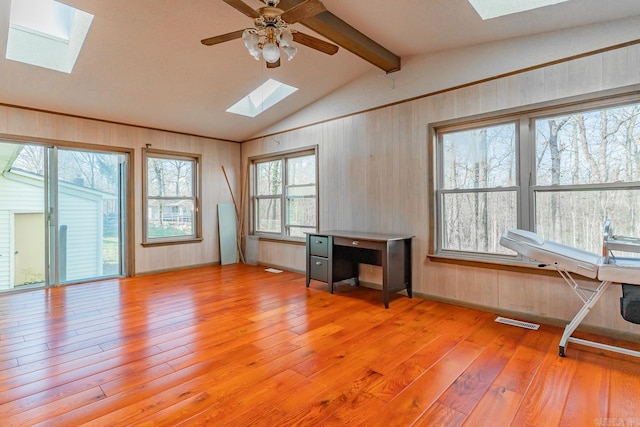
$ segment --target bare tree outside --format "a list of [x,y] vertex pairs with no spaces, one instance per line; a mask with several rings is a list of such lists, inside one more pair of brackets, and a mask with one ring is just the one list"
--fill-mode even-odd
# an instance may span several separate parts
[[315,230],[317,222],[317,194],[316,171],[316,154],[295,154],[276,159],[255,162],[255,190],[254,195],[256,222],[255,231],[260,232],[278,234],[285,236],[303,237],[305,231]]
[[21,148],[20,152],[14,161],[12,167],[23,171],[32,173],[40,176],[44,176],[44,166],[45,162],[44,157],[44,147],[35,145],[25,145]]
[[443,134],[442,149],[443,153],[441,202],[443,213],[443,226],[442,247],[449,250],[491,253],[507,253],[507,250],[499,245],[500,230],[515,227],[517,223],[516,154],[515,123],[506,124]]
[[147,155],[147,186],[146,190],[147,206],[147,235],[151,238],[158,238],[193,235],[195,231],[193,222],[195,215],[195,190],[194,186],[195,174],[195,160],[182,158]]
[[[499,237],[509,228],[515,228],[523,214],[520,204],[531,195],[532,229],[545,238],[597,253],[602,250],[602,233],[606,218],[612,218],[615,234],[627,236],[640,236],[640,127],[638,121],[640,105],[633,104],[533,119],[533,136],[518,135],[521,122],[530,123],[526,114],[511,123],[440,132],[439,137],[440,152],[438,190],[440,203],[441,235],[440,247],[445,250],[489,254],[514,254],[499,245]],[[528,172],[522,175],[528,182],[516,182],[521,167]]]
[[316,224],[316,199],[316,170],[315,155],[295,157],[287,159],[286,196],[286,226],[290,236],[304,237],[304,231],[310,231],[315,230]]
[[281,216],[282,176],[282,160],[275,160],[273,161],[261,162],[256,165],[257,209],[257,222],[256,227],[257,231],[265,232],[282,233]]
[[[640,131],[638,127],[639,105],[634,105],[584,112],[576,114],[536,120],[536,182],[536,230],[544,237],[597,253],[602,249],[602,228],[606,218],[611,218],[617,233],[628,236],[640,236],[640,225],[636,219],[640,208]],[[556,150],[545,150],[546,145],[558,147]]]

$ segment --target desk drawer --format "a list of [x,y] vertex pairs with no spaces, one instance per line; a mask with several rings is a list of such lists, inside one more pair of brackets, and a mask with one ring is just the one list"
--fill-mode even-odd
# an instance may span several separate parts
[[311,256],[309,262],[309,278],[325,282],[329,281],[328,280],[328,260],[329,259],[315,256]]
[[310,238],[309,245],[310,245],[309,250],[310,255],[312,255],[324,257],[328,257],[328,237],[326,236],[310,235],[309,238]]
[[353,247],[377,250],[383,250],[386,246],[386,242],[379,242],[368,240],[364,240],[354,239],[339,237],[334,237],[334,245],[339,246]]

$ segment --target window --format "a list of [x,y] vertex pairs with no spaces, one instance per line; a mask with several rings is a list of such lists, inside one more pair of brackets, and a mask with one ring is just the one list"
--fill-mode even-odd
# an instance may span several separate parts
[[279,238],[303,238],[305,231],[316,231],[317,223],[317,178],[316,153],[313,149],[253,160],[254,180],[254,233]]
[[155,150],[143,149],[144,175],[145,180],[143,188],[144,215],[143,238],[144,244],[167,244],[197,241],[201,240],[201,226],[199,206],[200,202],[200,156],[192,154],[181,154]]
[[616,235],[640,236],[638,216],[640,212],[640,103],[566,114],[534,119],[535,139],[535,173],[536,181],[532,188],[535,205],[535,230],[541,234],[559,242],[597,253],[601,252],[603,227],[606,218],[611,218]]
[[515,227],[517,223],[516,211],[518,190],[516,186],[516,126],[514,122],[496,125],[442,133],[442,154],[441,201],[443,227],[442,228],[442,249],[452,251],[480,252],[485,253],[505,253],[499,243],[500,231]]
[[467,123],[451,123],[434,127],[435,147],[435,254],[444,256],[502,260],[518,258],[517,254],[499,245],[499,238],[509,228],[521,228],[535,231],[544,238],[596,253],[601,253],[603,228],[606,218],[611,218],[617,235],[640,236],[640,103],[636,100],[610,99],[606,101],[594,102],[505,115],[502,119],[482,119]]

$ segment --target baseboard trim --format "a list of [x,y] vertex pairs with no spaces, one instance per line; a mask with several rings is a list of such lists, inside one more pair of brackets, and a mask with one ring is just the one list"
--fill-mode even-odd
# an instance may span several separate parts
[[[419,292],[413,291],[414,296],[425,299],[486,312],[502,316],[515,318],[526,321],[564,328],[570,321],[522,312],[476,304],[444,297]],[[640,343],[640,335],[633,333],[620,331],[602,327],[587,325],[580,325],[577,329],[577,331],[594,334],[617,339]]]
[[216,266],[220,265],[219,260],[218,262],[195,264],[191,265],[165,269],[159,269],[142,272],[136,273],[133,277],[138,277],[156,274],[179,271],[184,270],[197,268],[204,267]]

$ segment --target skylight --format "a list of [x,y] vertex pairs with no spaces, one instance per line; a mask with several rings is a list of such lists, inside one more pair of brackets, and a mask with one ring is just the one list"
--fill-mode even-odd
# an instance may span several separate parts
[[8,59],[67,73],[72,71],[93,19],[93,15],[58,2],[53,0],[12,0],[11,5],[10,24],[7,42],[6,57]]
[[485,20],[530,10],[552,5],[568,1],[569,0],[507,0],[469,0],[470,3],[483,20]]
[[282,83],[273,79],[269,79],[249,94],[225,111],[249,117],[255,117],[269,108],[298,90],[297,88]]

